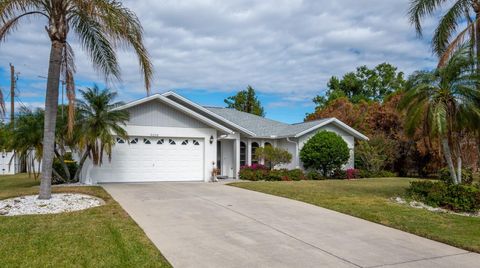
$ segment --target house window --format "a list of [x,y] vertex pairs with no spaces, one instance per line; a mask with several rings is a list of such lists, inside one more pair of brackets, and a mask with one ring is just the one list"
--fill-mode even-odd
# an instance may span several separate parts
[[181,144],[182,145],[188,145],[188,140],[184,140]]
[[158,145],[162,145],[164,143],[164,139],[159,139],[157,142]]
[[192,144],[193,142],[193,145],[198,146],[201,144],[196,140],[193,140]]
[[151,144],[151,141],[147,139],[145,139],[143,140],[144,144]]
[[246,164],[246,145],[245,143],[241,141],[240,144],[240,166],[245,166]]
[[138,142],[138,138],[135,138],[131,140],[130,143],[133,144],[137,144]]
[[251,145],[251,152],[252,160],[252,164],[258,164],[258,160],[256,158],[255,152],[258,147],[259,149],[259,144],[257,142],[253,142]]
[[176,145],[176,142],[174,140],[170,139],[169,140],[169,144],[172,145]]
[[126,142],[124,140],[118,137],[117,136],[116,141],[118,144],[123,144]]

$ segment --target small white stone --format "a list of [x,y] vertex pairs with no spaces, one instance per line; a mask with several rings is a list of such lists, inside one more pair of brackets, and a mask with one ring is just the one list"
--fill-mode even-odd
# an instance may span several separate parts
[[10,216],[21,215],[44,214],[53,214],[65,212],[77,211],[99,206],[104,204],[103,200],[99,198],[82,194],[53,194],[50,200],[39,200],[36,195],[26,196],[8,199],[4,200],[0,200],[0,205],[1,211],[5,214],[0,214],[1,215]]

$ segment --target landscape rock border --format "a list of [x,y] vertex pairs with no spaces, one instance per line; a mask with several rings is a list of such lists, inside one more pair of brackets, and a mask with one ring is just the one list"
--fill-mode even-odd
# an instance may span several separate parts
[[0,200],[0,216],[36,215],[51,214],[56,214],[68,212],[79,211],[100,206],[106,204],[103,199],[89,195],[76,193],[58,193],[52,194],[52,198],[48,200],[39,200],[37,195],[20,196],[3,200]]
[[443,208],[435,207],[430,206],[418,201],[411,201],[409,202],[404,199],[400,197],[396,197],[391,200],[398,204],[400,204],[407,205],[413,208],[421,209],[425,209],[432,212],[443,213],[452,214],[461,216],[474,217],[480,217],[480,211],[476,213],[465,213],[467,212],[462,213],[449,210]]

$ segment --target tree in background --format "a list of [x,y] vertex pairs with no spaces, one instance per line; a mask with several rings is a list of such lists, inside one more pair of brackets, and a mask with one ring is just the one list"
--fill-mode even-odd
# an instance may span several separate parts
[[398,150],[398,143],[381,135],[379,136],[371,137],[369,141],[359,141],[355,147],[355,167],[359,169],[364,170],[368,175],[368,177],[375,177],[380,174],[389,166],[391,167],[394,163],[396,159],[396,153]]
[[120,78],[120,70],[115,50],[117,46],[132,48],[138,57],[139,63],[143,73],[147,93],[149,92],[153,69],[143,42],[143,30],[139,20],[135,14],[117,1],[106,0],[88,1],[35,0],[2,0],[0,4],[0,21],[4,22],[0,28],[0,41],[4,41],[8,35],[18,28],[19,24],[23,19],[30,18],[45,19],[47,24],[45,28],[51,42],[48,76],[46,90],[45,116],[44,125],[41,181],[39,199],[51,199],[52,172],[54,157],[55,135],[58,101],[59,80],[62,75],[67,83],[67,94],[70,104],[70,132],[73,128],[74,98],[74,77],[75,69],[73,48],[68,44],[68,34],[75,34],[83,48],[90,57],[95,68],[101,72],[107,79],[111,77]]
[[318,95],[313,100],[319,108],[323,108],[329,103],[339,98],[345,97],[354,103],[358,103],[362,101],[374,101],[381,102],[388,95],[404,87],[405,81],[403,77],[403,72],[397,72],[397,68],[387,63],[382,63],[370,70],[367,66],[362,66],[357,68],[356,72],[351,72],[346,74],[340,79],[334,76],[329,81],[327,85],[328,88],[326,92],[325,96]]
[[[404,129],[405,113],[398,110],[398,105],[404,94],[401,89],[385,98],[383,102],[371,102],[361,101],[358,103],[353,103],[346,97],[339,98],[330,102],[326,107],[317,107],[315,112],[307,115],[305,119],[307,121],[315,120],[324,118],[335,117],[370,137],[373,141],[376,137],[381,137],[395,144],[395,151],[393,163],[389,163],[385,168],[402,176],[420,176],[422,177],[433,176],[442,166],[440,155],[436,141],[425,135],[424,136],[419,126],[413,136],[407,136]],[[476,152],[475,145],[468,150]],[[476,165],[476,160],[468,164],[472,166]]]
[[236,95],[229,97],[223,101],[227,104],[227,108],[232,108],[241,111],[264,117],[265,115],[264,109],[257,97],[256,93],[254,88],[249,85],[246,90],[239,91]]
[[[408,87],[400,107],[407,111],[405,125],[407,134],[413,135],[419,125],[425,134],[439,139],[444,157],[450,172],[452,181],[456,184],[462,183],[462,144],[468,127],[478,127],[480,112],[478,104],[480,100],[480,93],[478,89],[479,77],[472,69],[473,63],[468,50],[463,49],[456,52],[448,61],[445,66],[429,72],[416,72],[409,80]],[[457,160],[455,165],[453,159]]]
[[256,160],[263,160],[266,162],[264,163],[269,163],[269,168],[272,169],[277,165],[286,164],[290,163],[292,159],[292,155],[288,151],[281,148],[270,146],[266,146],[264,147],[260,147],[255,150],[255,154]]
[[300,152],[300,158],[305,168],[317,170],[321,171],[323,176],[329,176],[331,172],[340,169],[349,160],[350,154],[348,146],[344,140],[340,136],[335,133],[327,131],[321,131],[316,134],[305,143]]

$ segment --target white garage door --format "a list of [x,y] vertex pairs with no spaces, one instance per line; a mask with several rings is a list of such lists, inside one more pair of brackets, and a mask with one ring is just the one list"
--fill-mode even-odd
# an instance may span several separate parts
[[191,138],[147,137],[130,137],[130,145],[125,141],[118,138],[112,153],[112,159],[110,163],[106,160],[101,167],[94,167],[91,173],[93,180],[97,182],[137,182],[160,181],[203,181],[204,159],[204,140]]

